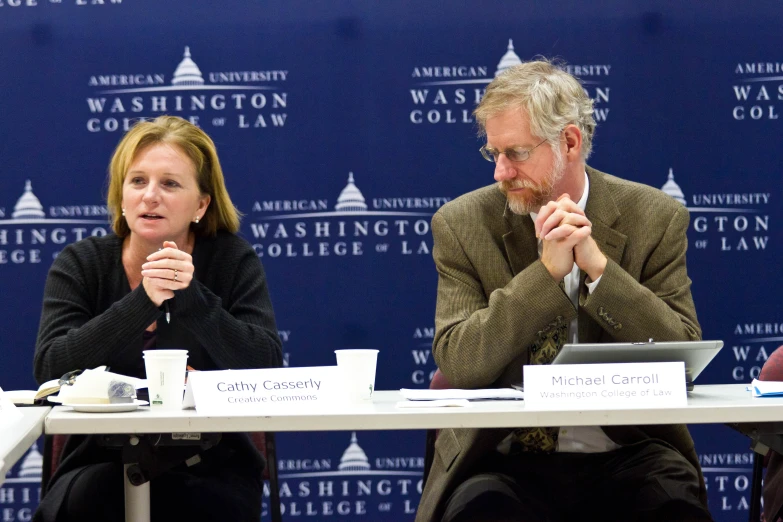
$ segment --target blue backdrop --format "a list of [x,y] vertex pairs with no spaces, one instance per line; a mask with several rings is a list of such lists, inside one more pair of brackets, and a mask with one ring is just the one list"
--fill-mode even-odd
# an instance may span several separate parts
[[[443,3],[399,0],[380,2],[276,0],[0,0],[0,385],[6,389],[33,387],[32,360],[44,281],[52,259],[67,243],[109,231],[104,197],[107,163],[122,134],[136,119],[168,113],[192,119],[216,141],[233,200],[245,214],[242,231],[264,262],[288,365],[333,364],[333,348],[380,348],[377,388],[426,387],[434,365],[430,354],[437,278],[431,256],[430,216],[447,200],[492,182],[492,167],[481,158],[471,111],[500,66],[541,55],[563,58],[596,102],[597,129],[592,167],[663,189],[691,209],[688,266],[704,338],[723,339],[727,346],[698,381],[702,383],[749,382],[783,338],[783,311],[778,279],[781,239],[783,69],[780,2],[725,0],[705,4],[609,0],[598,4],[561,0],[538,4],[509,1]],[[424,438],[421,432],[335,433],[281,434],[279,449],[285,519],[411,521],[420,496]],[[708,483],[711,509],[718,521],[746,520],[752,459],[746,440],[720,425],[692,427]],[[27,520],[37,501],[41,458],[34,448],[0,491],[0,515],[4,521]],[[367,457],[366,470],[341,470],[341,456],[354,443]]]

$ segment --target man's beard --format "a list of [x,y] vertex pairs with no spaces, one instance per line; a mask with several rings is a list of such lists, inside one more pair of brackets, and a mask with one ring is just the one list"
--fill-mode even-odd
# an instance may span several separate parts
[[[564,158],[560,150],[553,148],[554,162],[551,170],[539,185],[527,180],[518,179],[498,182],[498,189],[505,194],[507,198],[509,208],[514,214],[526,215],[536,211],[552,199],[553,192],[555,186],[562,178],[565,172]],[[524,188],[533,193],[529,195],[521,194],[514,194],[510,195],[509,190],[519,188]]]

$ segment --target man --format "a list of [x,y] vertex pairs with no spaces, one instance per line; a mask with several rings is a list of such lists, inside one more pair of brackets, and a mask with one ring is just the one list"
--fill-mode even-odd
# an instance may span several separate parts
[[[505,386],[521,382],[523,364],[549,364],[564,342],[619,342],[697,340],[701,336],[686,271],[688,210],[659,190],[611,176],[586,166],[595,127],[592,103],[577,80],[549,62],[525,62],[503,73],[490,84],[474,115],[487,139],[481,155],[495,163],[495,185],[477,190],[446,204],[433,216],[434,255],[439,277],[433,357],[451,385],[458,388]],[[442,430],[436,444],[436,453],[417,515],[417,522],[607,520],[709,521],[704,482],[690,435],[684,425],[517,429],[513,430],[462,429]]]

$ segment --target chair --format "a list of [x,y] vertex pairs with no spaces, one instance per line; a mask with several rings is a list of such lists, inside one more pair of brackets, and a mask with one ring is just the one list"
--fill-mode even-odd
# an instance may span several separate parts
[[[248,434],[256,447],[266,459],[267,464],[263,472],[263,480],[269,480],[270,496],[270,513],[272,522],[282,522],[281,505],[279,493],[279,485],[277,463],[275,434],[271,432],[253,432]],[[67,439],[66,435],[45,435],[44,442],[42,472],[41,493],[45,494],[49,483],[60,462],[61,455]]]
[[[426,483],[427,478],[431,468],[434,459],[435,449],[435,444],[438,434],[438,430],[434,429],[426,430],[425,455],[424,460],[423,483]],[[446,378],[438,368],[433,376],[428,389],[448,389],[452,387]]]
[[[753,448],[756,453],[754,457],[753,473],[749,519],[752,522],[763,520],[767,522],[778,522],[783,519],[783,455],[760,444],[760,448]],[[773,352],[763,366],[758,379],[764,381],[783,381],[783,345]],[[761,511],[761,496],[767,509],[774,505],[780,506],[776,514],[771,518]],[[767,475],[762,486],[763,468],[767,466]]]

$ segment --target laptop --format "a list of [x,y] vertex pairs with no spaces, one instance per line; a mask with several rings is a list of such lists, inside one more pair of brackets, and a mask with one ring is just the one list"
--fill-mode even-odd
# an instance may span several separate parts
[[684,341],[680,342],[599,343],[565,344],[551,364],[632,363],[655,362],[677,362],[681,361],[685,363],[687,390],[692,390],[694,381],[724,345],[723,341]]

